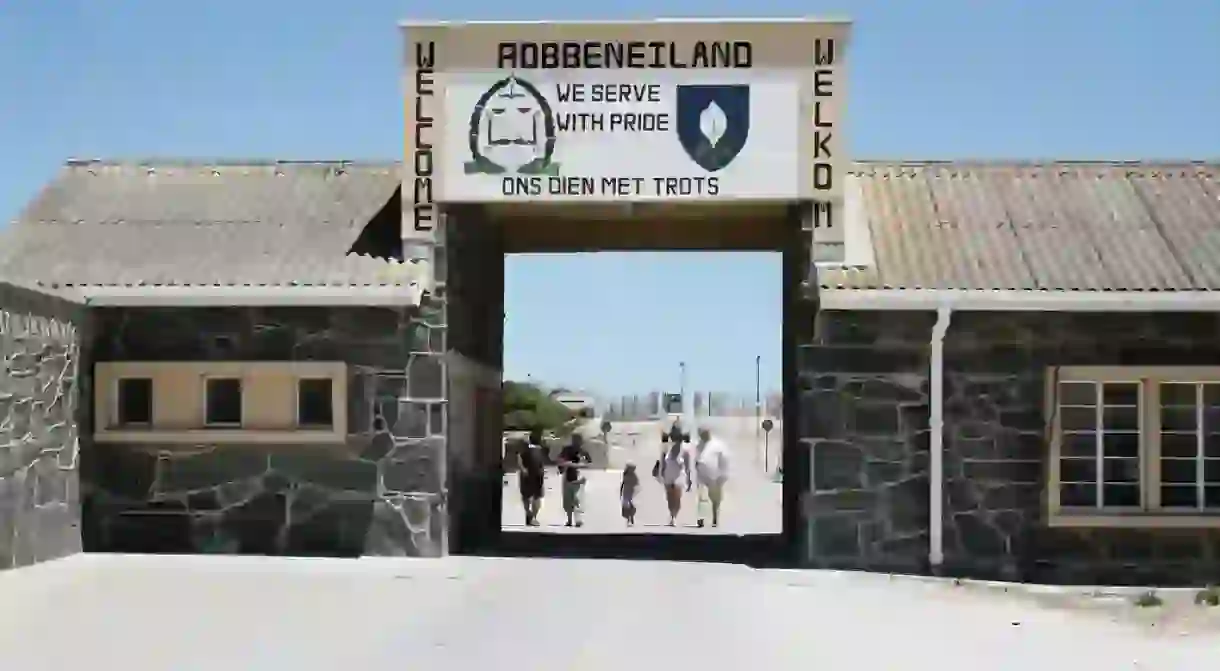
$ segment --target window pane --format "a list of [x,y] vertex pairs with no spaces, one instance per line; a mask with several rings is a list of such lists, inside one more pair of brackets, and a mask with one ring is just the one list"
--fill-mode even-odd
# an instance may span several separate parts
[[1204,461],[1203,474],[1205,483],[1220,485],[1220,459],[1208,459]]
[[1102,503],[1103,507],[1110,507],[1114,506],[1127,507],[1138,507],[1141,505],[1140,496],[1140,489],[1138,484],[1112,484],[1106,483],[1103,488],[1103,499]]
[[1097,428],[1097,411],[1093,408],[1065,407],[1060,409],[1060,414],[1061,430],[1068,431],[1093,430]]
[[333,426],[332,382],[328,377],[317,379],[303,379],[298,381],[298,424],[305,426],[323,426],[328,427]]
[[1197,455],[1198,447],[1196,433],[1161,433],[1161,455],[1165,457],[1193,458]]
[[1209,434],[1204,437],[1204,448],[1205,456],[1212,458],[1220,458],[1220,433],[1215,434]]
[[1165,483],[1196,483],[1198,475],[1197,462],[1193,460],[1163,458],[1161,461],[1161,481]]
[[1204,505],[1208,508],[1220,508],[1220,486],[1209,486],[1204,489]]
[[1196,415],[1197,412],[1195,407],[1162,407],[1161,412],[1161,426],[1163,430],[1170,431],[1193,431],[1197,430]]
[[1139,457],[1139,450],[1140,436],[1136,433],[1105,433],[1103,436],[1103,442],[1104,456],[1109,457]]
[[1160,398],[1160,402],[1163,407],[1168,406],[1185,406],[1194,407],[1197,402],[1197,385],[1190,383],[1167,383],[1159,385]]
[[1097,466],[1095,458],[1066,458],[1060,460],[1060,481],[1066,483],[1086,483],[1095,482],[1097,478]]
[[1107,458],[1103,460],[1104,480],[1108,483],[1138,483],[1140,479],[1139,459],[1127,459]]
[[1103,424],[1105,430],[1136,431],[1139,429],[1139,408],[1135,406],[1128,406],[1112,407],[1108,406],[1104,408]]
[[1120,382],[1122,383],[1107,383],[1103,385],[1103,405],[1128,405],[1133,406],[1138,405],[1139,397],[1139,383]]
[[1071,433],[1066,433],[1062,436],[1060,452],[1062,456],[1082,456],[1095,457],[1098,449],[1097,438],[1095,432],[1075,432]]
[[1210,383],[1203,385],[1203,402],[1206,407],[1220,408],[1220,384]]
[[1165,485],[1161,487],[1161,506],[1165,508],[1198,508],[1198,488],[1192,485],[1182,486]]
[[1098,488],[1093,484],[1062,484],[1060,487],[1060,505],[1066,507],[1097,507],[1097,500]]
[[1204,406],[1204,427],[1206,431],[1213,433],[1220,433],[1220,407],[1212,406]]
[[119,425],[144,425],[151,424],[152,418],[152,380],[148,378],[126,378],[118,380],[117,421]]
[[1098,385],[1088,382],[1061,382],[1059,386],[1059,405],[1064,406],[1076,405],[1081,406],[1093,406],[1097,405]]
[[240,379],[232,378],[214,378],[207,380],[206,403],[206,423],[212,425],[240,425],[242,418],[242,391]]

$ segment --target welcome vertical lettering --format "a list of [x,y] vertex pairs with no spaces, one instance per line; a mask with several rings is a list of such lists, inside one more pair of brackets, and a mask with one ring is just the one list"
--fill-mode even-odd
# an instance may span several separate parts
[[415,43],[413,87],[412,92],[414,99],[414,127],[411,162],[413,178],[412,192],[414,231],[432,231],[435,225],[436,211],[433,176],[435,172],[435,163],[432,140],[435,123],[432,106],[435,93],[435,72],[436,50],[434,41]]

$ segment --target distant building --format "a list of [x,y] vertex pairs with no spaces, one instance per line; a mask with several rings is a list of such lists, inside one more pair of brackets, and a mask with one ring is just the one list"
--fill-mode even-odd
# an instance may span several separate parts
[[563,390],[551,393],[551,398],[557,402],[563,405],[579,416],[589,418],[595,417],[597,401],[592,395],[579,392],[574,392]]

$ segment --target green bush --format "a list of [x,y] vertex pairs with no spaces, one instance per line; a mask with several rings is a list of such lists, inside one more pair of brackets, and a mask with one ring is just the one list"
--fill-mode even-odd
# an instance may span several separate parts
[[540,431],[553,433],[557,436],[564,436],[571,432],[571,422],[576,417],[570,409],[552,398],[547,391],[535,384],[509,381],[505,381],[502,390],[503,407],[504,411],[503,431]]
[[1213,607],[1220,606],[1220,587],[1213,585],[1205,588],[1196,593],[1194,602],[1197,605]]
[[1135,599],[1134,604],[1139,607],[1158,607],[1163,605],[1163,601],[1159,595],[1154,591],[1148,591],[1141,594]]

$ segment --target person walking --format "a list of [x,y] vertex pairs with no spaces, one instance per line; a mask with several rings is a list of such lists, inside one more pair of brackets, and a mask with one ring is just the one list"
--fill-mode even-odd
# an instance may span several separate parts
[[683,492],[683,475],[685,479],[685,491],[689,492],[692,487],[691,461],[689,451],[685,449],[686,437],[679,424],[675,422],[669,433],[662,436],[662,443],[667,446],[653,468],[653,473],[663,486],[670,519],[667,526],[674,527],[681,508]]
[[710,429],[701,426],[698,431],[698,439],[694,447],[694,459],[696,479],[698,484],[697,526],[701,528],[705,526],[705,519],[710,508],[711,523],[713,527],[719,527],[721,505],[723,500],[724,489],[729,473],[729,457],[727,445],[722,441],[712,436]]
[[544,492],[545,464],[546,458],[541,431],[531,431],[526,443],[520,447],[517,454],[518,464],[519,489],[525,514],[525,525],[539,527],[538,515],[540,511]]
[[640,482],[635,463],[628,462],[625,466],[620,485],[620,491],[621,513],[628,526],[634,526],[635,522],[636,508],[634,501]]
[[561,450],[558,458],[559,470],[563,476],[562,491],[563,506],[567,517],[566,526],[583,527],[583,496],[586,479],[583,470],[591,464],[592,460],[590,455],[583,445],[583,436],[575,432],[571,437],[569,444]]

